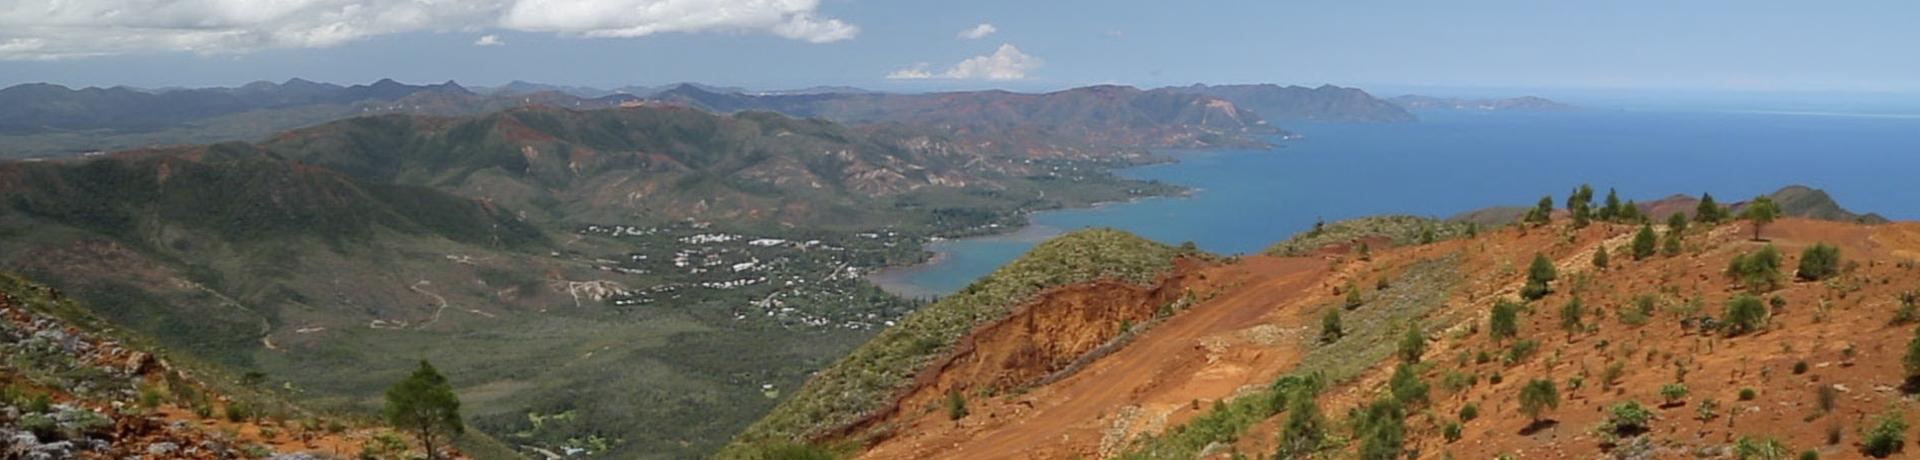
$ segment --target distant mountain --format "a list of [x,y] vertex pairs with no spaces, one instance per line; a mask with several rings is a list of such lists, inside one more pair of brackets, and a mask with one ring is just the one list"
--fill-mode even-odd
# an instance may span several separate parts
[[777,95],[755,95],[715,92],[689,84],[649,96],[652,101],[681,104],[721,113],[761,110],[777,112],[798,117],[815,117],[854,123],[901,123],[947,127],[964,134],[987,139],[1010,139],[1014,142],[1038,137],[1068,139],[1095,146],[1198,147],[1253,144],[1245,135],[1281,133],[1257,115],[1219,98],[1161,90],[1148,91],[1124,86],[1093,86],[1040,94],[989,91],[916,94],[840,93]]
[[580,86],[552,85],[515,80],[499,87],[487,88],[483,91],[495,95],[516,95],[549,92],[556,92],[582,98],[598,98],[618,94],[616,91]]
[[1220,98],[1252,111],[1271,121],[1405,122],[1416,121],[1416,117],[1399,107],[1374,97],[1360,89],[1325,85],[1314,88],[1268,84],[1224,85],[1214,86],[1196,84],[1191,86],[1163,88],[1164,91],[1205,95]]
[[1528,96],[1508,98],[1483,98],[1479,99],[1449,98],[1415,95],[1403,95],[1387,99],[1391,103],[1410,110],[1431,110],[1435,109],[1448,110],[1509,111],[1549,111],[1572,110],[1574,106],[1540,97]]
[[348,104],[365,101],[394,101],[420,93],[473,94],[452,81],[437,85],[408,85],[385,79],[369,85],[340,86],[294,79],[281,84],[258,82],[235,88],[210,88],[147,92],[123,87],[74,89],[52,84],[23,84],[0,90],[0,134],[29,134],[68,131],[106,130],[111,131],[137,131],[161,129],[219,116],[250,111],[327,104]]

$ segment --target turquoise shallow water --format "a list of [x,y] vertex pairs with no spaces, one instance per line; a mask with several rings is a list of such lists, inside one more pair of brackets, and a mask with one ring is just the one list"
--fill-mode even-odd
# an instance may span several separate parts
[[1877,212],[1899,221],[1920,218],[1920,116],[1881,113],[1861,116],[1818,112],[1708,112],[1585,110],[1550,113],[1427,112],[1417,124],[1290,124],[1285,127],[1307,135],[1273,150],[1173,152],[1179,162],[1122,170],[1124,175],[1185,185],[1197,189],[1190,197],[1166,198],[1036,214],[1032,226],[1012,234],[933,243],[928,248],[943,255],[931,264],[890,270],[873,278],[894,292],[912,295],[941,295],[955,291],[1053,235],[1086,227],[1116,227],[1167,243],[1193,241],[1203,249],[1221,253],[1252,253],[1315,223],[1390,212],[1441,217],[1495,205],[1528,205],[1549,192],[1559,200],[1578,183],[1592,183],[1603,197],[1607,187],[1617,188],[1623,198],[1649,201],[1677,193],[1710,192],[1724,201],[1737,201],[1796,183],[1825,189],[1850,210]]

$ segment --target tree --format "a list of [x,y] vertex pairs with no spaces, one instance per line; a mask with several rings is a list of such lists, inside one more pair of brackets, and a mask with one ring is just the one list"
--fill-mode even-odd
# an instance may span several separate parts
[[1489,318],[1489,334],[1496,340],[1503,340],[1509,338],[1516,337],[1518,333],[1518,314],[1522,305],[1504,300],[1500,300],[1495,303],[1491,310]]
[[1837,247],[1824,243],[1817,243],[1803,250],[1796,276],[1800,279],[1808,281],[1817,281],[1831,277],[1838,274],[1842,259],[1840,251]]
[[949,393],[944,403],[949,419],[956,422],[966,417],[969,413],[965,396],[958,388],[954,388]]
[[1729,336],[1735,336],[1755,331],[1762,327],[1767,323],[1770,313],[1767,308],[1758,297],[1748,294],[1742,293],[1731,299],[1725,308],[1722,320],[1726,331]]
[[1635,200],[1628,200],[1617,213],[1617,220],[1624,223],[1642,222],[1646,220]]
[[1279,447],[1275,454],[1275,458],[1286,459],[1303,458],[1315,452],[1319,451],[1324,442],[1327,422],[1316,403],[1317,389],[1311,385],[1293,389],[1286,393],[1288,416],[1283,425],[1278,441]]
[[1710,224],[1716,224],[1725,219],[1726,210],[1715,202],[1710,193],[1704,193],[1696,209],[1695,221]]
[[1535,208],[1529,211],[1523,222],[1536,225],[1545,225],[1550,223],[1553,209],[1553,202],[1551,194],[1540,199]]
[[1570,335],[1583,331],[1585,327],[1583,321],[1584,308],[1578,296],[1574,296],[1561,308],[1561,328]]
[[1593,191],[1590,186],[1583,184],[1575,189],[1573,193],[1569,195],[1567,205],[1571,218],[1573,227],[1577,229],[1586,227],[1591,219],[1591,203]]
[[1909,381],[1920,380],[1920,328],[1916,328],[1914,332],[1914,336],[1910,341],[1902,360],[1903,369]]
[[1388,383],[1389,390],[1395,400],[1406,406],[1414,406],[1426,404],[1429,400],[1430,385],[1420,377],[1415,364],[1404,362],[1397,365]]
[[1681,234],[1677,232],[1669,230],[1662,239],[1662,247],[1661,251],[1664,256],[1671,257],[1679,255],[1683,249],[1683,243]]
[[1604,201],[1603,205],[1600,209],[1597,217],[1604,221],[1617,221],[1621,216],[1622,204],[1615,189],[1609,187],[1609,192]]
[[1641,228],[1636,234],[1631,244],[1632,250],[1632,255],[1635,260],[1643,260],[1653,255],[1656,250],[1657,238],[1650,225],[1643,224]]
[[417,370],[388,389],[386,393],[385,419],[395,428],[413,433],[422,445],[429,460],[440,458],[439,447],[445,439],[465,432],[460,413],[460,403],[450,384],[435,368],[423,360]]
[[1528,382],[1521,390],[1519,397],[1519,402],[1522,412],[1529,416],[1530,420],[1536,424],[1540,422],[1545,412],[1558,407],[1560,403],[1560,394],[1554,382],[1549,379],[1535,379]]
[[1433,227],[1429,224],[1423,224],[1419,236],[1419,241],[1422,245],[1434,243],[1437,238]]
[[1426,348],[1427,339],[1422,328],[1416,323],[1409,326],[1399,342],[1397,352],[1402,361],[1408,363],[1418,363]]
[[1764,196],[1758,196],[1743,210],[1742,217],[1753,222],[1754,230],[1754,241],[1761,241],[1761,231],[1763,226],[1772,222],[1780,216],[1781,209],[1771,198]]
[[1552,292],[1550,283],[1557,278],[1557,271],[1552,262],[1541,253],[1537,252],[1528,269],[1527,280],[1521,291],[1521,295],[1524,300],[1530,301],[1539,299]]
[[1364,301],[1356,285],[1350,281],[1345,285],[1345,298],[1344,302],[1345,308],[1350,309],[1357,308],[1362,305]]
[[1608,268],[1609,262],[1609,255],[1606,247],[1603,245],[1597,249],[1591,260],[1592,265],[1596,268],[1605,270],[1604,269]]
[[1668,231],[1674,233],[1680,233],[1685,231],[1688,226],[1688,221],[1683,213],[1676,212],[1676,213],[1670,215],[1667,221]]
[[1322,326],[1320,334],[1320,341],[1323,343],[1332,343],[1337,341],[1345,335],[1338,308],[1328,308],[1322,319]]
[[1403,455],[1406,432],[1404,422],[1406,412],[1404,406],[1393,398],[1380,398],[1359,411],[1354,428],[1354,437],[1359,440],[1359,458],[1363,460],[1397,460]]
[[1673,405],[1684,399],[1689,394],[1689,390],[1683,383],[1672,383],[1664,384],[1659,388],[1659,393],[1668,405]]

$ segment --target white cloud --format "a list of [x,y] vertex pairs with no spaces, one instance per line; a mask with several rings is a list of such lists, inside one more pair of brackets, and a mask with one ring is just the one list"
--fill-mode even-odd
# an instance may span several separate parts
[[885,78],[892,79],[926,79],[935,78],[958,79],[1016,80],[1025,78],[1028,73],[1042,66],[1045,62],[1037,57],[1023,53],[1012,44],[1002,44],[993,54],[967,58],[942,72],[934,73],[928,70],[929,64],[922,63],[890,73]]
[[498,37],[498,35],[490,34],[479,37],[474,43],[475,46],[489,47],[492,46],[502,46],[506,44],[506,42]]
[[983,23],[959,32],[958,37],[964,39],[979,39],[995,33],[998,31],[996,27],[989,23]]
[[236,54],[275,48],[328,47],[381,35],[425,31],[441,32],[500,29],[583,37],[640,37],[658,33],[759,32],[818,44],[849,39],[858,34],[858,27],[818,13],[820,0],[0,0],[0,60],[56,59],[107,55],[164,52],[189,52],[205,54]]

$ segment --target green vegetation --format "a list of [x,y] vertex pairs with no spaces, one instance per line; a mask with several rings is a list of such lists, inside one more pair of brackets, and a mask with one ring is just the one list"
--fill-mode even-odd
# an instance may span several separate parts
[[1020,303],[1046,288],[1103,279],[1116,279],[1143,284],[1170,270],[1178,249],[1115,230],[1089,230],[1064,235],[1035,247],[1032,251],[951,296],[915,311],[812,378],[804,387],[738,436],[721,456],[745,454],[753,443],[799,440],[844,425],[879,408],[888,397],[908,383],[920,368],[946,351],[974,326],[1003,317]]
[[1760,241],[1763,227],[1780,217],[1782,210],[1769,196],[1756,196],[1742,211],[1741,216],[1753,223],[1753,240]]
[[[1124,460],[1194,458],[1206,447],[1215,443],[1231,443],[1250,426],[1274,415],[1274,399],[1289,393],[1283,389],[1309,384],[1322,389],[1326,383],[1348,381],[1375,364],[1396,354],[1396,339],[1406,331],[1402,326],[1423,316],[1442,303],[1457,280],[1458,255],[1419,261],[1407,266],[1384,293],[1368,308],[1355,311],[1342,317],[1348,329],[1346,337],[1335,343],[1313,348],[1291,372],[1266,390],[1238,397],[1226,405],[1198,416],[1184,425],[1171,428],[1156,436],[1146,436],[1135,440],[1117,457]],[[1326,446],[1325,442],[1295,443],[1282,439],[1280,443],[1283,458],[1302,458]],[[1320,420],[1317,410],[1301,417],[1310,420]],[[1302,422],[1304,426],[1323,427],[1327,425]],[[1291,398],[1285,407],[1297,407]]]
[[1573,228],[1578,229],[1588,227],[1592,217],[1592,200],[1593,190],[1589,185],[1582,184],[1569,195],[1567,205],[1570,215]]
[[1696,206],[1695,221],[1705,223],[1710,225],[1719,223],[1727,219],[1728,215],[1727,209],[1716,202],[1710,193],[1704,193]]
[[1399,358],[1406,363],[1419,363],[1427,345],[1427,338],[1424,331],[1418,323],[1409,325],[1399,341],[1397,351]]
[[1796,276],[1801,280],[1812,281],[1819,281],[1838,275],[1843,260],[1840,251],[1837,247],[1824,243],[1817,243],[1804,249],[1801,255]]
[[1270,255],[1285,256],[1298,256],[1310,254],[1330,245],[1351,243],[1369,237],[1384,237],[1399,245],[1415,244],[1427,239],[1429,234],[1433,242],[1465,237],[1472,224],[1463,222],[1444,221],[1408,215],[1389,215],[1365,217],[1329,223],[1312,230],[1294,235],[1287,240],[1268,247],[1263,252]]
[[1727,302],[1722,319],[1723,328],[1729,336],[1736,336],[1756,331],[1765,326],[1769,320],[1770,312],[1760,299],[1752,295],[1743,293],[1735,296]]
[[949,392],[944,404],[945,410],[949,419],[953,421],[958,421],[964,418],[969,414],[966,397],[957,387]]
[[460,414],[460,403],[451,385],[428,362],[422,361],[419,368],[406,378],[396,383],[386,392],[385,420],[396,429],[411,432],[423,447],[425,457],[429,460],[440,459],[442,441],[464,432],[465,427]]
[[1684,213],[1677,212],[1670,215],[1667,221],[1668,231],[1672,233],[1683,233],[1687,230],[1689,222]]
[[1683,237],[1681,233],[1670,230],[1663,236],[1661,250],[1662,255],[1669,257],[1673,257],[1679,255],[1683,250]]
[[1605,221],[1615,221],[1619,218],[1622,211],[1622,204],[1615,189],[1609,187],[1609,191],[1604,200],[1603,205],[1596,213],[1596,218]]
[[1537,205],[1528,212],[1522,222],[1538,226],[1550,223],[1553,210],[1553,200],[1550,195],[1541,198]]
[[1395,401],[1407,407],[1415,407],[1422,406],[1429,402],[1430,385],[1421,378],[1417,365],[1403,362],[1397,365],[1388,383],[1389,391]]
[[1463,405],[1457,415],[1461,422],[1470,422],[1476,419],[1479,414],[1478,405],[1470,402]]
[[1633,239],[1631,245],[1633,258],[1636,260],[1643,260],[1651,256],[1655,253],[1657,243],[1656,236],[1650,225],[1643,224]]
[[1606,436],[1613,438],[1624,438],[1648,431],[1651,427],[1649,424],[1654,416],[1653,412],[1636,401],[1630,400],[1612,405],[1608,411],[1608,418],[1595,430]]
[[1303,458],[1319,451],[1326,443],[1327,420],[1320,410],[1315,399],[1319,390],[1318,385],[1308,384],[1274,390],[1276,399],[1285,399],[1287,416],[1282,425],[1277,441],[1278,447],[1274,457],[1281,459],[1290,459]]
[[1489,335],[1496,340],[1503,340],[1518,336],[1518,314],[1525,305],[1504,300],[1497,300],[1491,310],[1489,318]]
[[1344,331],[1339,313],[1340,309],[1334,308],[1328,308],[1326,313],[1322,317],[1320,334],[1319,339],[1322,344],[1329,344],[1337,341],[1345,335]]
[[1560,309],[1561,328],[1570,335],[1585,331],[1585,325],[1583,321],[1583,314],[1585,310],[1578,296],[1574,296]]
[[1559,276],[1552,261],[1540,253],[1536,253],[1527,270],[1527,277],[1525,285],[1521,289],[1520,294],[1524,300],[1530,301],[1540,299],[1553,291],[1549,284]]
[[1523,386],[1518,397],[1521,411],[1526,414],[1533,423],[1538,424],[1546,412],[1559,406],[1561,401],[1560,393],[1554,382],[1549,379],[1533,379]]
[[1915,328],[1913,338],[1909,341],[1902,359],[1902,364],[1906,377],[1909,382],[1920,381],[1920,328]]
[[1668,405],[1674,405],[1683,401],[1689,393],[1687,386],[1681,383],[1670,383],[1661,385],[1659,393]]
[[1734,456],[1740,460],[1786,460],[1793,455],[1790,448],[1780,441],[1770,437],[1761,437],[1743,436],[1736,441],[1734,448]]
[[1903,415],[1897,408],[1893,408],[1878,417],[1873,423],[1862,430],[1861,437],[1861,452],[1866,455],[1878,458],[1884,458],[1903,451],[1905,440],[1905,430],[1909,427]]
[[1728,276],[1741,283],[1750,292],[1756,294],[1768,292],[1777,289],[1781,276],[1780,269],[1781,255],[1773,245],[1769,244],[1760,249],[1734,257],[1730,262],[1725,272]]
[[1363,460],[1398,460],[1403,454],[1407,434],[1404,420],[1406,416],[1406,407],[1394,398],[1379,398],[1363,408],[1349,421],[1353,431],[1352,437],[1359,442],[1359,458]]
[[1592,258],[1591,263],[1595,268],[1605,270],[1608,266],[1610,261],[1608,252],[1606,247],[1603,245],[1597,249]]

